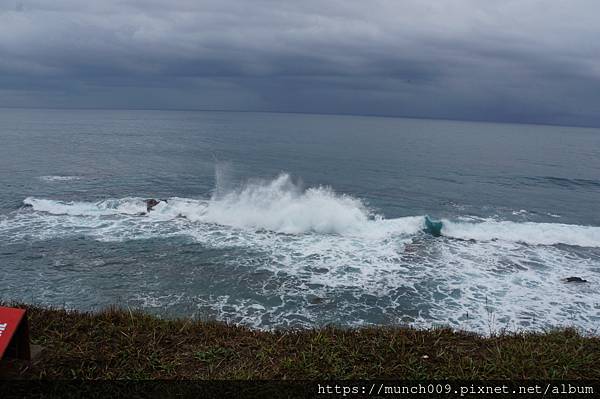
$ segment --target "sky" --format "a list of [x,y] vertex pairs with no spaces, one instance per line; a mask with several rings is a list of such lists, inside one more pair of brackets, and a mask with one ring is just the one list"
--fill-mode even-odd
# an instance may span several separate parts
[[89,0],[0,0],[0,107],[204,109],[357,114],[513,122],[600,126],[600,1],[594,0],[358,0],[250,0]]

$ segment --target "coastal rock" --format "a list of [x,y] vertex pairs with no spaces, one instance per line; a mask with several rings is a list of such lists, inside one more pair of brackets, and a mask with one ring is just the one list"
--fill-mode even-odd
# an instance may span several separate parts
[[588,281],[580,277],[572,276],[574,277],[568,277],[564,279],[565,282],[574,283],[584,283],[588,282]]
[[315,297],[310,300],[311,304],[321,304],[326,300],[323,298],[319,297]]
[[159,199],[155,199],[151,198],[153,199],[148,199],[144,201],[146,204],[147,208],[147,212],[149,212],[157,205],[161,202],[167,202],[167,200]]

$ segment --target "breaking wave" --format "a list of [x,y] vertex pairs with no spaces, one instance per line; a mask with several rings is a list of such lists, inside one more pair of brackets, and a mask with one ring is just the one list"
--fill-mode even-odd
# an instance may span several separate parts
[[481,222],[455,222],[444,220],[442,234],[448,237],[468,240],[485,241],[497,240],[522,243],[532,245],[554,245],[561,244],[585,247],[600,247],[600,227],[552,223],[517,222],[489,220]]
[[40,176],[39,179],[43,181],[50,182],[63,182],[68,181],[79,180],[82,178],[78,176],[73,176],[53,175],[48,175],[46,176]]
[[285,234],[302,234],[315,233],[379,237],[391,234],[414,234],[422,228],[422,217],[409,217],[387,220],[371,211],[361,200],[348,195],[337,194],[329,187],[315,187],[304,190],[285,173],[270,181],[263,181],[246,184],[243,188],[204,200],[174,197],[161,202],[146,214],[146,205],[143,198],[133,197],[118,199],[109,199],[97,202],[69,202],[29,197],[24,200],[24,204],[38,211],[56,215],[83,216],[109,216],[113,215],[134,216],[144,216],[151,220],[169,220],[183,217],[193,222],[208,223],[244,229],[262,229]]
[[55,215],[88,216],[127,215],[135,215],[146,211],[146,206],[142,199],[136,198],[110,199],[97,202],[81,202],[40,199],[32,197],[28,197],[23,202],[25,206],[30,206],[36,211],[44,212]]
[[[207,223],[243,229],[264,230],[287,234],[332,234],[372,238],[384,238],[389,236],[412,235],[422,232],[424,225],[424,216],[411,216],[392,219],[386,219],[376,213],[358,198],[336,193],[329,187],[322,186],[305,189],[294,183],[288,174],[282,174],[270,181],[256,181],[246,184],[241,188],[224,193],[220,190],[208,200],[173,197],[161,202],[150,212],[146,214],[146,205],[143,198],[109,199],[97,202],[70,202],[29,197],[24,200],[24,204],[32,207],[34,211],[58,215],[99,217],[108,216],[144,217],[151,221],[163,221],[184,218],[191,222]],[[487,219],[477,221],[443,220],[442,236],[463,240],[492,241],[496,240],[534,245],[551,245],[562,244],[585,247],[600,247],[600,227],[550,223],[500,221]]]
[[[173,269],[166,276],[187,272],[180,265],[191,261],[187,273],[201,271],[201,264],[215,262],[208,288],[186,291],[186,286],[162,284],[155,289],[136,287],[134,304],[161,309],[180,306],[198,306],[221,319],[260,328],[278,326],[313,327],[327,321],[358,325],[365,323],[391,324],[401,322],[425,327],[437,322],[486,333],[489,311],[493,312],[500,326],[515,329],[537,329],[572,322],[587,329],[598,324],[600,317],[594,301],[599,281],[597,273],[600,227],[550,223],[517,222],[461,216],[442,220],[441,237],[435,238],[425,232],[425,215],[386,219],[356,197],[337,193],[330,187],[303,188],[285,173],[271,180],[253,181],[237,187],[222,175],[212,197],[201,199],[172,197],[160,202],[148,213],[144,197],[132,197],[87,201],[67,201],[29,197],[24,200],[25,208],[0,217],[0,234],[7,243],[85,237],[100,242],[125,242],[147,239],[199,243],[199,258],[184,255],[163,261]],[[560,281],[567,276],[582,276],[591,283],[575,287]],[[211,260],[202,258],[205,247],[227,255]],[[153,278],[157,269],[140,266],[137,271]],[[148,242],[148,254],[161,243]],[[77,245],[96,245],[84,240]],[[56,290],[51,282],[46,290]],[[205,281],[196,275],[195,282]]]

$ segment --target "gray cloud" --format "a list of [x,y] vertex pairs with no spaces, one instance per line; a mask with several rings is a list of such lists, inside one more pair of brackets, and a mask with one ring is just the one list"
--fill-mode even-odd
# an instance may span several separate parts
[[279,1],[105,0],[91,3],[71,0],[4,2],[0,0],[0,106],[197,108],[210,109],[255,109],[280,111],[352,113],[487,120],[600,125],[600,25],[596,20],[600,7],[596,0],[510,0],[499,2],[471,0],[423,1]]

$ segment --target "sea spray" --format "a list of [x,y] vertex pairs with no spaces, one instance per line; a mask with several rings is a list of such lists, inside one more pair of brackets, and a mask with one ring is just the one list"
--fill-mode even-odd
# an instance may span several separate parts
[[211,200],[202,214],[190,215],[190,219],[243,228],[260,228],[288,234],[297,234],[313,232],[320,233],[350,234],[359,232],[374,216],[360,200],[350,196],[336,194],[330,187],[315,187],[303,190],[301,186],[294,183],[288,174],[282,174],[270,181],[255,181],[245,185],[242,189],[229,192],[216,199]]
[[221,198],[229,192],[235,189],[235,182],[233,177],[233,173],[234,169],[231,163],[224,161],[220,161],[215,158],[215,186],[211,196],[213,200],[217,200]]

